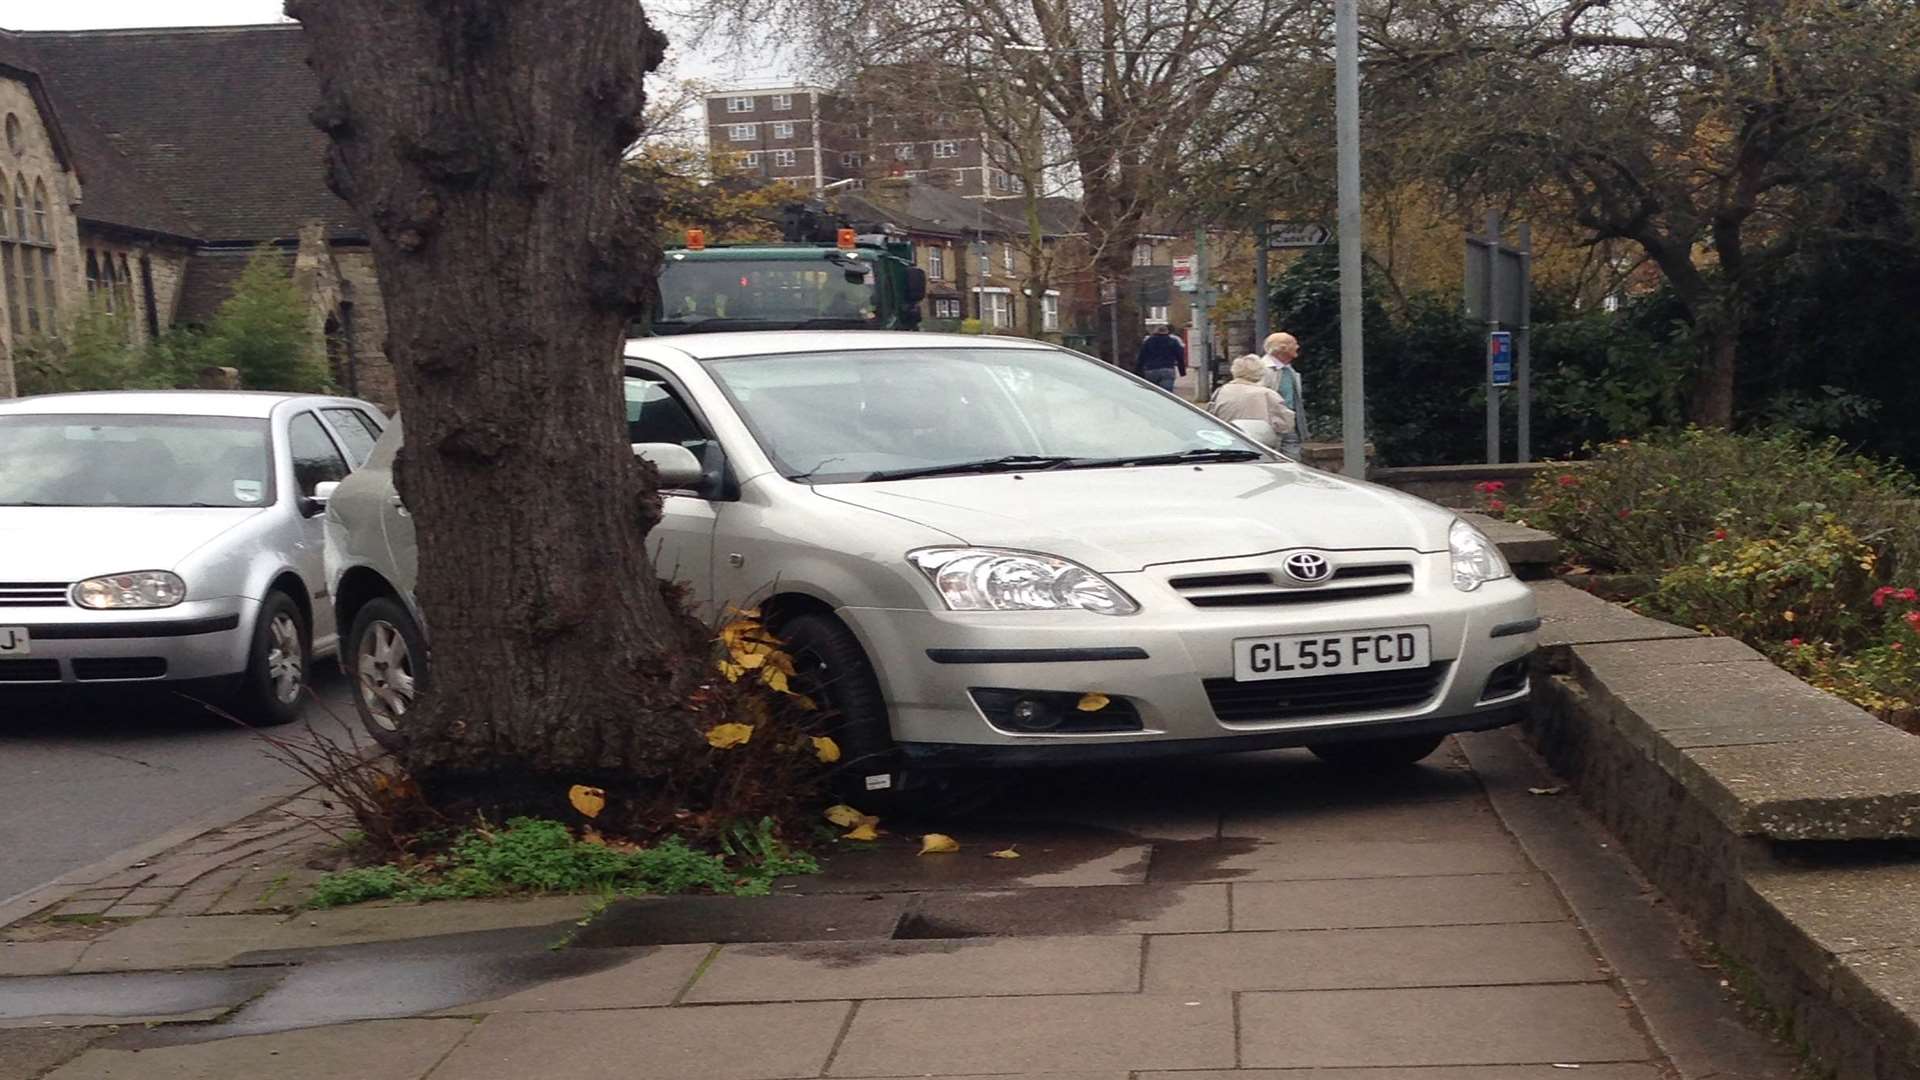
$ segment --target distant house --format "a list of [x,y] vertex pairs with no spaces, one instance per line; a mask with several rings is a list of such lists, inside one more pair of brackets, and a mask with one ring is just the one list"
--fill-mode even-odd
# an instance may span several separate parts
[[385,319],[365,232],[348,206],[324,186],[326,139],[308,120],[317,92],[301,27],[290,23],[243,27],[19,33],[0,31],[0,345],[0,397],[14,394],[12,352],[37,336],[57,336],[89,302],[127,314],[129,334],[139,342],[175,326],[206,322],[223,302],[251,252],[263,243],[284,251],[288,271],[309,303],[315,333],[324,340],[337,386],[391,406],[394,380],[384,352]]

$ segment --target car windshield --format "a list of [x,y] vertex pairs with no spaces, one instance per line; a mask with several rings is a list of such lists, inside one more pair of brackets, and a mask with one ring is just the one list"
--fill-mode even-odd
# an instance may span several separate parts
[[866,263],[830,259],[824,255],[818,259],[716,260],[670,259],[660,272],[660,313],[653,322],[657,333],[680,333],[701,330],[730,330],[771,325],[770,328],[861,328],[873,322],[877,314],[873,266]]
[[1251,460],[1268,456],[1230,428],[1096,360],[1058,349],[982,348],[885,349],[761,356],[711,361],[706,365],[783,475],[816,483],[860,482],[971,472],[1108,467],[1208,460]]
[[200,416],[134,415],[0,414],[0,506],[258,507],[273,499],[268,422],[263,419]]

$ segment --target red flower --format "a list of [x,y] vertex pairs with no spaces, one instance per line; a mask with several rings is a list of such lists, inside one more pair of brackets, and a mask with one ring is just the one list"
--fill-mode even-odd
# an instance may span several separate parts
[[1485,481],[1475,485],[1476,492],[1489,495],[1504,491],[1506,485],[1501,481]]
[[1557,479],[1558,486],[1564,487],[1569,487],[1577,485],[1578,481],[1577,477],[1572,474],[1562,474]]
[[1795,637],[1787,640],[1786,643],[1787,647],[1797,649],[1801,647],[1803,643],[1801,638]]
[[1891,587],[1884,586],[1875,590],[1872,596],[1872,603],[1877,608],[1884,608],[1886,602],[1889,597],[1895,594],[1896,590]]
[[1909,587],[1901,589],[1894,594],[1894,598],[1906,602],[1914,602],[1920,599],[1920,592],[1917,592],[1915,588]]
[[1898,641],[1890,644],[1889,648],[1894,651],[1903,651],[1904,645]]
[[1920,611],[1912,611],[1907,613],[1905,618],[1909,625],[1917,631],[1920,631]]
[[1727,530],[1720,528],[1715,530],[1713,535],[1715,540],[1726,540],[1728,536]]
[[1488,509],[1493,512],[1497,513],[1502,512],[1506,509],[1506,504],[1501,500],[1496,498],[1489,500]]
[[1620,520],[1628,520],[1631,516],[1633,512],[1629,509],[1622,509],[1618,511],[1617,516]]

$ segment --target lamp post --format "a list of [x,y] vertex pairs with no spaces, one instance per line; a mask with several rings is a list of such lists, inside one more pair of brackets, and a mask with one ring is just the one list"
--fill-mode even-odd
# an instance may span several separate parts
[[1357,0],[1336,0],[1336,129],[1342,390],[1343,470],[1350,477],[1364,479],[1366,474],[1362,307],[1362,230],[1360,196]]

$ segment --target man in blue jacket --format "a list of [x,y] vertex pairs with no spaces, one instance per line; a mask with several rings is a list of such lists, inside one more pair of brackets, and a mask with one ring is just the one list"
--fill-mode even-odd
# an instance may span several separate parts
[[1170,393],[1174,390],[1176,375],[1185,376],[1188,367],[1185,347],[1179,339],[1171,334],[1170,329],[1166,324],[1157,324],[1143,342],[1137,358],[1137,367],[1142,376]]

